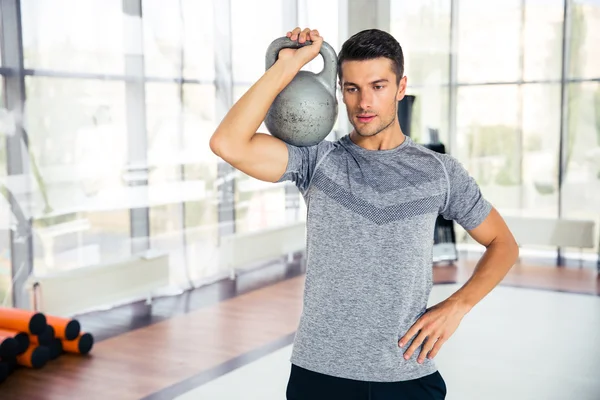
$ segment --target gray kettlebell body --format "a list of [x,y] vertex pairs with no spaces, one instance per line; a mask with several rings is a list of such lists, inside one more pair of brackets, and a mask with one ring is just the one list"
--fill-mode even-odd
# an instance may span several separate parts
[[[338,104],[336,96],[337,56],[334,49],[327,43],[323,41],[320,52],[324,61],[324,69],[318,74],[308,71],[299,71],[292,81],[281,91],[272,104],[265,118],[265,124],[272,135],[292,145],[304,147],[314,145],[322,141],[332,130],[338,116]],[[280,50],[287,48],[299,48],[306,45],[310,45],[310,41],[302,44],[285,37],[281,37],[272,42],[266,53],[266,71],[276,62]]]

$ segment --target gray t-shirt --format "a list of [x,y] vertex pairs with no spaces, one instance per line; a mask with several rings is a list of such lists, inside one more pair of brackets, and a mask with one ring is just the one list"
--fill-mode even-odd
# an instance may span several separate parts
[[422,365],[417,363],[420,347],[408,361],[402,357],[411,342],[399,349],[397,342],[425,311],[432,286],[432,253],[435,221],[438,215],[454,220],[467,230],[477,227],[490,212],[491,204],[482,197],[478,185],[458,161],[449,155],[436,153],[413,142],[408,136],[399,147],[388,150],[368,150],[356,145],[347,135],[336,142],[324,141],[312,147],[296,147],[288,145],[289,159],[286,171],[279,181],[294,181],[307,203],[307,267],[302,314],[294,342],[291,362],[306,369],[338,377],[368,381],[398,381],[415,379],[437,371],[434,360],[426,359]]

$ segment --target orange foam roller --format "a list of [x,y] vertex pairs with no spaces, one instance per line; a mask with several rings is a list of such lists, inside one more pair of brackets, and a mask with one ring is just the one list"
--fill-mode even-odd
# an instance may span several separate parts
[[21,354],[26,351],[30,344],[30,338],[28,334],[24,332],[19,332],[11,330],[0,329],[0,336],[7,337],[12,337],[17,341],[18,345],[17,354]]
[[16,360],[19,365],[31,368],[37,369],[41,368],[46,365],[50,358],[50,352],[48,348],[44,346],[30,345],[26,352],[17,356]]
[[63,350],[68,353],[85,354],[89,353],[93,347],[94,341],[93,335],[89,333],[82,333],[74,340],[68,341],[66,340],[62,340]]
[[67,340],[73,340],[77,338],[80,334],[81,328],[79,321],[75,319],[64,318],[50,315],[46,315],[47,324],[54,328],[56,338]]
[[0,328],[5,329],[12,330],[34,334],[39,334],[44,331],[47,324],[46,318],[44,314],[32,311],[13,308],[0,307]]

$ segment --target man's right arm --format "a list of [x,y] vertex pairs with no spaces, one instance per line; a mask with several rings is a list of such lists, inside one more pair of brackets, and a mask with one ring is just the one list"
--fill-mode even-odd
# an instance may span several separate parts
[[235,168],[248,175],[260,180],[271,182],[275,182],[281,178],[285,171],[288,163],[288,152],[287,145],[279,139],[267,134],[257,132],[275,98],[291,81],[303,66],[318,55],[322,41],[317,31],[305,29],[301,33],[297,27],[289,36],[294,40],[295,32],[301,44],[306,40],[312,40],[313,43],[298,50],[286,49],[280,52],[280,57],[275,63],[236,103],[227,114],[211,137],[210,147],[213,152]]

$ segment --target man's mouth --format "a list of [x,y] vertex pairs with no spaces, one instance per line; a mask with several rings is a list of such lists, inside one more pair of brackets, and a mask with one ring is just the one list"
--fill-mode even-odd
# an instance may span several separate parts
[[360,122],[365,123],[367,123],[373,120],[376,116],[377,115],[358,115],[357,118]]

